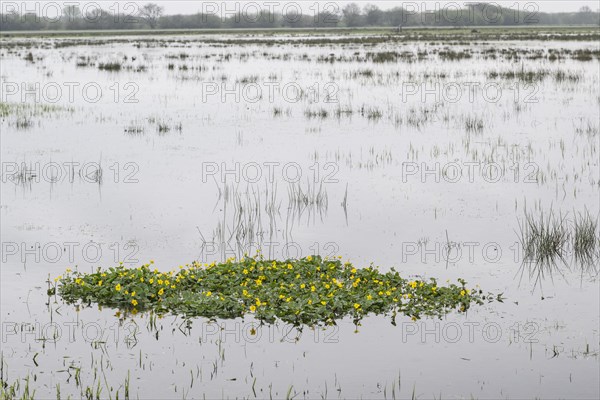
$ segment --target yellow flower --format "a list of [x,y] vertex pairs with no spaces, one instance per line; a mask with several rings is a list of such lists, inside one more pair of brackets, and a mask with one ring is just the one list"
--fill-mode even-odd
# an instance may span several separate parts
[[310,298],[308,301],[309,306],[310,305],[312,304],[312,300]]
[[132,299],[131,302],[132,305],[135,306],[139,303],[138,302],[136,299]]
[[131,294],[131,297],[135,297],[136,293],[134,290]]
[[460,294],[461,296],[465,296],[466,293],[465,290],[461,290]]
[[354,308],[357,309],[361,308],[361,305],[358,303],[354,303]]
[[308,256],[305,258],[309,261],[312,261],[312,256],[308,255],[310,256]]
[[311,286],[311,292],[315,292],[316,291],[316,287],[315,286]]
[[249,307],[251,312],[255,312],[256,310],[256,306],[254,305],[252,305]]
[[416,288],[417,284],[417,282],[413,281],[412,280],[409,284],[413,289]]
[[115,287],[116,292],[117,291],[120,291],[121,289],[121,285],[119,284],[118,283]]
[[372,295],[368,294],[370,295],[367,295],[367,300],[372,300]]
[[210,291],[209,290],[206,294],[207,298],[208,297],[212,296],[212,292]]
[[158,295],[163,295],[164,293],[164,291],[162,287],[158,292]]
[[154,279],[152,278],[150,278],[149,281],[150,284],[153,284],[154,283]]
[[328,303],[325,301],[321,301],[322,306],[323,305],[326,305]]
[[306,285],[304,283],[299,286],[301,287],[299,288],[304,289]]
[[355,269],[354,267],[351,271],[352,274],[355,274],[357,271],[356,267]]
[[241,272],[243,272],[243,274],[247,275],[249,273],[247,269],[245,269]]
[[103,281],[101,279],[98,283],[98,286],[102,286]]

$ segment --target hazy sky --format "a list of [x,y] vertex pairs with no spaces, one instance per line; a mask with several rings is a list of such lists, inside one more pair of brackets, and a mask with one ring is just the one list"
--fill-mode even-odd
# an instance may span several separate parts
[[[239,3],[241,7],[250,3],[258,4],[267,9],[269,3],[281,4],[281,8],[287,3],[298,3],[307,8],[311,7],[316,3],[323,5],[330,3],[338,4],[341,7],[353,1],[333,1],[302,0],[298,1],[240,0],[195,1],[156,1],[156,3],[164,7],[166,13],[193,13],[199,11],[202,7],[201,3],[212,3],[222,7],[226,7],[225,3]],[[586,5],[595,10],[599,9],[599,1],[581,1],[559,0],[551,0],[549,1],[497,1],[496,3],[516,10],[517,4],[521,4],[521,9],[527,4],[536,6],[541,11],[553,12],[568,11],[576,11]],[[462,6],[471,1],[404,1],[377,0],[375,1],[354,1],[356,3],[361,5],[374,4],[383,9],[410,4],[415,4],[421,8],[427,7],[431,9],[437,4],[441,7],[449,3],[458,4]],[[278,5],[274,5],[276,10]],[[137,2],[143,4],[146,2]]]
[[[218,0],[212,1],[196,0],[180,1],[153,1],[163,7],[166,14],[193,14],[209,7],[213,10],[223,10],[232,11],[238,7],[243,11],[252,12],[259,7],[265,10],[272,9],[279,12],[289,3],[300,4],[306,12],[316,9],[318,3],[321,8],[328,4],[328,7],[336,6],[340,9],[352,1],[284,0]],[[114,11],[118,8],[125,13],[134,9],[133,3],[141,6],[149,1],[116,1],[112,0],[106,1],[99,0],[93,1],[59,1],[43,0],[37,1],[1,0],[1,11],[5,11],[11,7],[17,7],[21,10],[33,11],[34,8],[47,10],[48,14],[57,6],[72,4],[79,5],[81,9],[86,6],[93,7],[98,4],[103,8],[110,9]],[[533,7],[542,12],[557,12],[564,11],[571,12],[579,10],[583,6],[588,6],[595,11],[599,9],[599,1],[559,0],[533,1],[488,1],[516,10],[518,6],[520,10],[532,11]],[[436,6],[441,8],[448,4],[464,6],[470,1],[448,1],[444,0],[428,1],[419,0],[413,1],[404,1],[377,0],[373,1],[354,1],[358,5],[374,4],[384,9],[400,6],[411,6],[419,9],[434,10]]]

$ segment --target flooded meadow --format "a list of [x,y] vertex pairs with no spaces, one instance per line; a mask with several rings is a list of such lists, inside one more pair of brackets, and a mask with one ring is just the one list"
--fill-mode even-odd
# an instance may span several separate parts
[[[1,376],[6,398],[124,398],[599,398],[599,295],[598,285],[600,168],[599,163],[600,52],[596,29],[552,32],[530,38],[528,33],[482,34],[466,30],[455,33],[418,30],[396,33],[251,32],[222,34],[100,35],[1,35],[1,123],[2,345]],[[337,279],[367,271],[382,282],[402,278],[406,288],[435,279],[442,287],[463,279],[470,290],[490,293],[493,299],[439,315],[380,312],[355,316],[370,303],[352,300],[336,320],[296,319],[279,307],[277,315],[178,313],[182,304],[172,304],[166,312],[100,305],[97,297],[82,293],[74,305],[61,296],[60,285],[69,270],[89,274],[120,265],[127,271],[144,266],[162,273],[219,267],[249,260],[290,260],[289,268],[336,260]],[[314,306],[295,292],[279,298],[306,310]],[[356,295],[392,299],[395,295],[376,290]],[[466,296],[458,286],[452,297]]]

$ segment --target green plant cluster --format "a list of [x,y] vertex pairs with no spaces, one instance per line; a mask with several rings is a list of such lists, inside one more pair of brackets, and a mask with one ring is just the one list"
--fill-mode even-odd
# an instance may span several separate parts
[[279,261],[256,258],[245,258],[238,261],[231,259],[223,263],[200,264],[196,262],[180,267],[178,271],[161,272],[150,263],[134,269],[128,269],[122,265],[88,274],[67,270],[66,274],[55,279],[55,283],[49,290],[49,294],[58,293],[66,302],[87,305],[94,303],[134,313],[150,311],[160,314],[168,313],[185,317],[234,318],[252,314],[260,321],[272,324],[278,320],[295,325],[331,325],[341,318],[351,316],[356,324],[368,314],[389,315],[394,325],[397,314],[408,316],[414,320],[427,316],[440,317],[453,310],[464,312],[473,304],[482,304],[486,301],[501,300],[501,295],[484,294],[480,289],[467,289],[465,280],[459,279],[457,284],[439,286],[435,279],[423,280],[402,278],[395,269],[382,274],[376,267],[356,268],[337,259],[329,259],[318,256],[309,256],[302,259]]

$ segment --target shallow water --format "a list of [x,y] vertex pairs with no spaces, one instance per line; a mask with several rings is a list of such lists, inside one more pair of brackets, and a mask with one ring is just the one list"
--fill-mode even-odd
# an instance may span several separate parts
[[[12,104],[2,119],[2,262],[1,275],[2,353],[9,382],[29,375],[38,397],[55,397],[58,383],[62,395],[79,396],[87,386],[122,395],[128,373],[130,394],[141,397],[285,397],[288,393],[302,397],[472,397],[479,398],[598,398],[599,297],[597,272],[568,259],[540,283],[521,273],[522,261],[518,232],[525,211],[567,215],[588,210],[593,217],[599,214],[598,109],[600,102],[598,59],[578,62],[567,53],[557,61],[527,58],[526,50],[597,49],[597,43],[486,42],[469,46],[422,42],[367,45],[225,45],[204,42],[202,36],[162,37],[154,44],[145,37],[90,46],[52,47],[63,39],[41,39],[32,46],[2,46],[2,102]],[[466,280],[507,298],[442,320],[399,320],[395,328],[386,317],[367,317],[357,331],[351,320],[320,332],[305,328],[299,339],[284,326],[259,328],[255,336],[248,332],[257,325],[252,319],[223,321],[195,320],[190,331],[175,317],[160,319],[153,328],[146,316],[118,319],[114,310],[76,309],[46,295],[47,282],[75,265],[81,272],[122,262],[131,268],[152,259],[160,269],[168,270],[195,260],[207,262],[254,252],[258,247],[266,257],[283,258],[313,254],[338,255],[360,266],[394,267],[404,275]],[[366,54],[386,51],[409,52],[415,56],[376,64]],[[446,48],[473,53],[471,58],[452,61],[437,55]],[[308,194],[308,204],[299,205],[289,193],[299,187]],[[501,75],[507,71],[539,73],[530,80]],[[120,72],[99,70],[98,63],[122,62]],[[35,171],[17,178],[23,163]],[[498,57],[485,59],[485,50],[494,50]],[[29,106],[16,112],[14,104],[25,102]],[[41,109],[57,97],[54,109]],[[75,378],[75,368],[80,368],[81,386]],[[332,54],[341,61],[323,62]],[[519,58],[504,56],[516,50]]]

